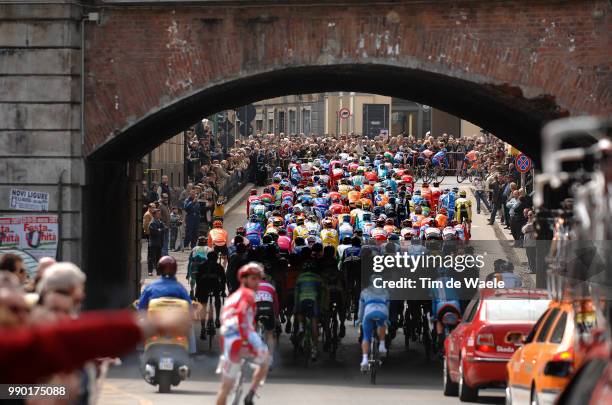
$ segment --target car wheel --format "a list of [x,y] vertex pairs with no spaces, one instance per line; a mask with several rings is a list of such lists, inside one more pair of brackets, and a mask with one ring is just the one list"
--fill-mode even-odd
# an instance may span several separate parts
[[473,402],[477,401],[478,397],[478,389],[469,387],[465,381],[463,369],[463,363],[460,359],[459,374],[459,378],[458,389],[459,399],[463,402]]
[[446,359],[443,359],[443,387],[444,391],[443,392],[444,396],[458,396],[458,384],[452,381],[450,375],[448,365]]
[[533,383],[531,388],[530,399],[530,404],[533,405],[539,405],[539,401],[537,395],[537,391],[535,387],[535,383]]

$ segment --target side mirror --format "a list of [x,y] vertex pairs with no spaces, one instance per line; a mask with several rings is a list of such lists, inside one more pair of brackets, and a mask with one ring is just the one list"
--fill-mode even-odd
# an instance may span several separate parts
[[560,361],[554,360],[547,362],[547,363],[544,369],[544,374],[548,376],[558,377],[562,378],[567,377],[570,375],[572,368],[572,363],[568,361],[558,360]]

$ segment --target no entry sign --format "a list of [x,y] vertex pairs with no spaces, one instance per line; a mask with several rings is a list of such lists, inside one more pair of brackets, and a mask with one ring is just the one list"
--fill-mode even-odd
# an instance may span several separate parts
[[525,173],[532,169],[532,163],[531,159],[524,154],[523,153],[519,153],[516,158],[515,161],[515,166],[518,171],[522,173]]
[[338,113],[340,118],[343,119],[348,119],[350,116],[350,110],[347,108],[341,108]]

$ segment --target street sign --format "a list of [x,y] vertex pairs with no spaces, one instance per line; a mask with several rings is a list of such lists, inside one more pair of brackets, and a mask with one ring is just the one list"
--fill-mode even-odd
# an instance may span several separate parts
[[524,154],[523,153],[519,153],[516,158],[515,161],[515,166],[517,170],[521,173],[525,173],[531,170],[532,166],[532,163],[531,159]]
[[341,108],[338,113],[340,118],[343,119],[347,119],[349,118],[351,114],[349,109],[347,108]]

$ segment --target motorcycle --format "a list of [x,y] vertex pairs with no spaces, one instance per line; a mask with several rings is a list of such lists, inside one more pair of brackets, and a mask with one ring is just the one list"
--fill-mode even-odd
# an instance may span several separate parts
[[[149,384],[159,386],[159,393],[166,393],[170,392],[172,386],[177,386],[182,381],[188,378],[191,372],[191,363],[189,353],[189,341],[188,336],[153,336],[145,341],[144,351],[141,357],[141,372],[144,378]],[[170,308],[188,312],[190,311],[189,303],[185,300],[167,297],[153,299],[149,302],[148,313],[163,311]]]
[[442,332],[439,336],[435,328],[436,336],[434,337],[435,347],[440,358],[444,357],[444,341],[461,321],[461,313],[459,303],[454,301],[446,302],[438,308],[436,319],[438,319],[442,326]]

